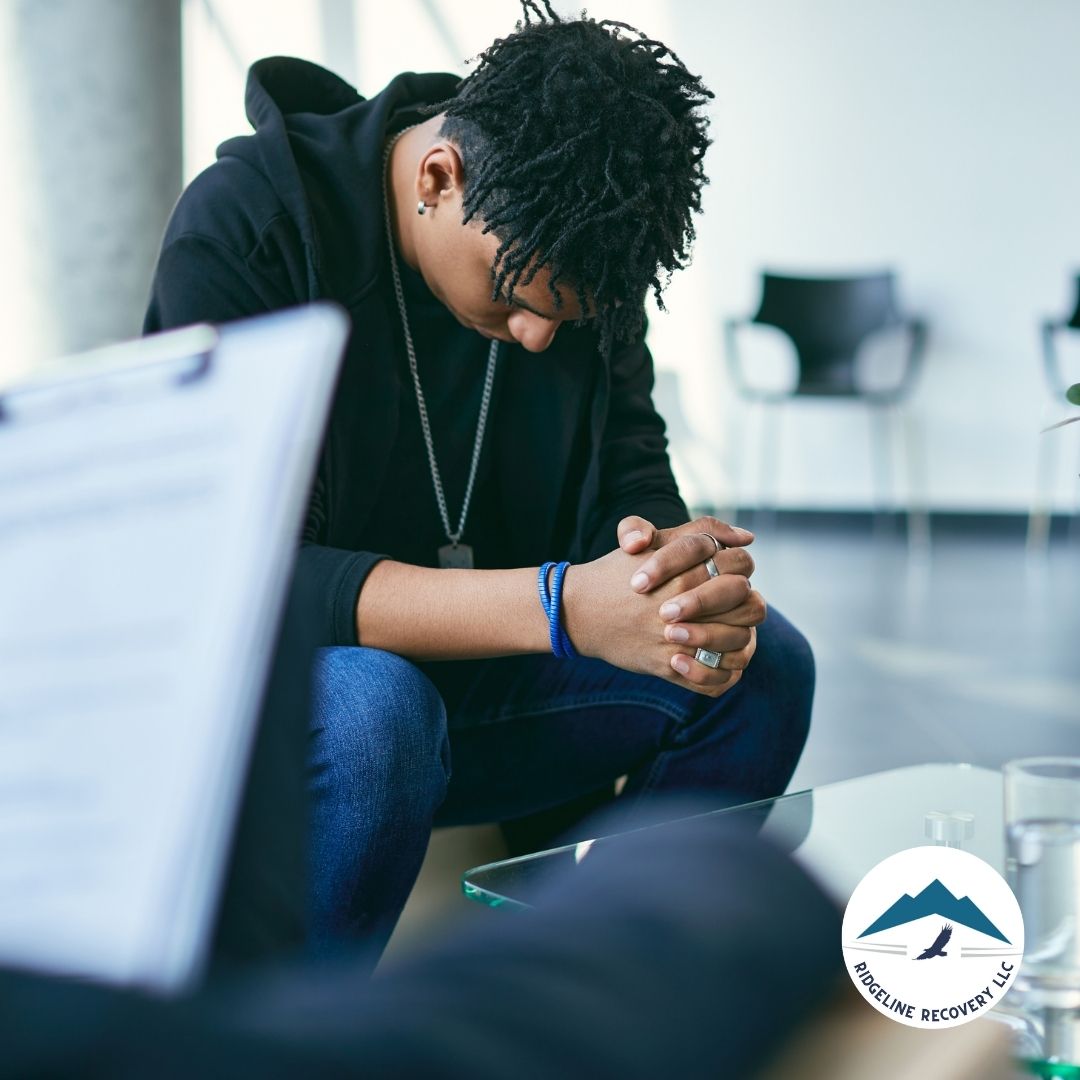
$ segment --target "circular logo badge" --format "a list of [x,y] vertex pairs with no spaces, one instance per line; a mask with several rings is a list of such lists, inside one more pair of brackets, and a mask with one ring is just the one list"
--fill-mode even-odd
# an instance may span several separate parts
[[1023,920],[1017,900],[1001,875],[982,859],[962,850],[938,846],[924,846],[904,850],[881,861],[862,879],[849,900],[843,922],[842,939],[846,970],[862,995],[880,1012],[901,1023],[918,1028],[953,1027],[976,1019],[1000,1001],[1015,981],[1023,958]]

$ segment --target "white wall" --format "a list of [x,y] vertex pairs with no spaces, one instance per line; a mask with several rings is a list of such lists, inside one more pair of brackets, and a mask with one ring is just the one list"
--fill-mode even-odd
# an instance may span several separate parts
[[[906,0],[756,0],[752,3],[671,1],[671,43],[717,94],[708,190],[695,267],[672,295],[678,316],[697,323],[697,341],[660,358],[680,370],[687,387],[683,400],[693,426],[723,447],[730,471],[741,458],[729,439],[735,406],[720,360],[719,319],[753,312],[761,267],[823,273],[892,266],[900,272],[903,304],[930,322],[930,347],[911,411],[922,426],[931,463],[930,501],[941,508],[1025,510],[1033,487],[1038,426],[1068,409],[1049,406],[1040,371],[1037,324],[1042,315],[1061,313],[1072,299],[1072,274],[1080,270],[1080,149],[1075,112],[1080,101],[1080,5],[1072,0]],[[872,490],[865,417],[848,406],[818,403],[788,410],[779,464],[780,505],[797,507],[868,505]],[[1080,450],[1075,428],[1055,434],[1062,442],[1057,497],[1074,505]]]
[[[681,401],[691,429],[676,458],[681,478],[696,500],[728,504],[739,486],[744,502],[757,499],[760,415],[733,400],[722,362],[721,318],[754,310],[761,267],[829,273],[892,265],[901,274],[902,302],[931,323],[926,368],[909,412],[931,462],[928,496],[933,507],[1026,511],[1033,489],[1039,426],[1066,412],[1050,404],[1041,376],[1036,323],[1045,314],[1061,313],[1070,300],[1071,274],[1080,267],[1080,140],[1069,136],[1080,91],[1080,4],[1070,0],[814,0],[721,0],[610,0],[591,14],[624,19],[667,41],[716,92],[710,176],[694,266],[676,279],[669,296],[670,315],[653,318],[652,344],[659,364],[680,373]],[[200,0],[186,0],[187,175],[208,164],[217,141],[246,128],[242,110],[243,67],[257,56],[284,51],[352,68],[362,91],[372,94],[399,70],[467,70],[462,61],[512,26],[519,8],[512,0],[434,1],[454,44],[437,34],[420,0],[354,4],[355,51],[326,44],[318,4],[213,0],[233,49],[231,58]],[[777,465],[777,503],[792,507],[866,507],[874,498],[867,418],[851,405],[818,402],[786,409]],[[1080,438],[1060,431],[1056,495],[1061,506],[1075,505]],[[783,344],[766,335],[746,342],[747,360],[783,372],[791,363]]]
[[[390,4],[371,0],[243,0],[184,0],[185,106],[185,170],[188,180],[213,161],[216,146],[228,137],[250,130],[244,115],[243,94],[247,66],[258,58],[278,54],[304,57],[328,67],[355,84],[362,94],[371,96],[402,71],[446,71],[466,75],[470,69],[468,62],[498,37],[512,32],[522,10],[517,0],[399,0]],[[637,19],[655,35],[667,26],[667,0],[615,0],[599,17],[611,15],[629,21]],[[556,0],[555,9],[568,15],[581,10],[565,0]],[[351,25],[354,41],[344,42],[334,35]]]
[[[937,507],[1026,510],[1033,486],[1039,426],[1066,413],[1048,402],[1039,367],[1037,321],[1065,309],[1080,254],[1080,140],[1071,134],[1080,90],[1080,2],[1073,0],[716,0],[598,0],[592,15],[624,19],[670,43],[716,92],[710,176],[694,266],[677,277],[669,294],[670,315],[653,318],[652,342],[659,364],[680,373],[682,405],[692,429],[679,446],[678,469],[693,497],[724,505],[741,477],[751,503],[760,459],[756,414],[733,400],[722,362],[720,320],[754,310],[760,268],[843,272],[888,264],[900,271],[903,302],[932,326],[926,369],[911,407],[931,457],[930,500]],[[244,69],[254,58],[277,52],[310,57],[354,75],[363,93],[374,93],[399,70],[468,70],[462,61],[511,28],[520,13],[516,0],[398,0],[393,5],[357,0],[345,19],[346,0],[184,0],[185,174],[189,178],[211,161],[216,143],[247,128],[243,113]],[[866,418],[851,407],[816,403],[787,410],[778,460],[778,503],[794,507],[862,507],[872,503],[871,471]],[[8,347],[0,357],[0,379],[49,340],[48,300],[29,290],[24,270],[35,256],[21,207],[29,195],[8,170],[1,175],[0,243],[9,255],[2,272]],[[1059,451],[1056,491],[1059,506],[1074,506],[1080,466],[1080,432],[1074,427],[1048,437]],[[0,138],[10,149],[32,121],[15,107],[17,97],[0,92]],[[783,370],[791,358],[767,336],[747,356]],[[325,34],[334,9],[355,29],[353,46]],[[6,5],[0,4],[0,56],[13,48]],[[436,9],[452,41],[433,27],[427,8]],[[1080,347],[1073,352],[1074,376],[1080,380]],[[557,8],[570,14],[577,5],[559,0]]]

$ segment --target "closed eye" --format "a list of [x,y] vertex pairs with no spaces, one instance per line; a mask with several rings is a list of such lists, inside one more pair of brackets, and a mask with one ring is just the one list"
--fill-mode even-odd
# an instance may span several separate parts
[[547,321],[555,321],[554,316],[542,312],[516,297],[510,299],[503,295],[499,297],[503,304],[512,309],[518,309],[525,310]]

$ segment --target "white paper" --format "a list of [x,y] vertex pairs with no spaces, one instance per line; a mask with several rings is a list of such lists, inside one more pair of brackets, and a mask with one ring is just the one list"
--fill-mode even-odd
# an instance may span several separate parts
[[[346,330],[338,310],[319,306],[224,328],[201,377],[199,360],[184,359],[197,341],[189,331],[123,347],[117,371],[1,399],[0,434],[0,963],[169,990],[195,977],[206,948],[283,592]],[[132,369],[131,362],[160,355],[172,340],[173,358]],[[113,356],[88,368],[117,367]]]

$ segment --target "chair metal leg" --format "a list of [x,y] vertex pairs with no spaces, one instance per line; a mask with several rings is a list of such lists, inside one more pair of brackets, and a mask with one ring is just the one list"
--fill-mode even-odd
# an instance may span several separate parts
[[907,535],[909,556],[924,557],[929,554],[931,542],[930,522],[928,508],[924,449],[920,431],[912,433],[918,425],[918,421],[906,409],[899,413],[906,457],[908,489],[907,512]]
[[718,517],[729,522],[737,521],[740,508],[746,504],[747,455],[744,448],[744,436],[746,428],[745,411],[749,406],[745,399],[738,398],[734,409],[727,412],[728,419],[726,440],[723,450],[724,460],[727,464],[726,472],[730,482],[729,488],[720,494],[715,510]]
[[1039,438],[1036,467],[1035,489],[1029,513],[1026,543],[1026,548],[1029,554],[1045,553],[1048,547],[1051,519],[1049,495],[1057,464],[1057,442],[1045,435]]
[[[1069,523],[1068,538],[1070,543],[1075,543],[1080,541],[1080,482],[1073,485],[1075,494],[1072,512]],[[1080,476],[1080,469],[1078,469],[1078,476]]]
[[[770,515],[766,520],[770,524],[775,521],[777,494],[776,482],[782,429],[782,414],[776,402],[763,402],[760,417],[760,438],[759,507]],[[769,440],[767,419],[770,415],[774,417],[774,437]]]
[[878,403],[868,402],[868,416],[874,463],[874,501],[876,525],[875,531],[884,534],[887,515],[896,508],[895,482],[892,447],[891,412],[888,407]]

